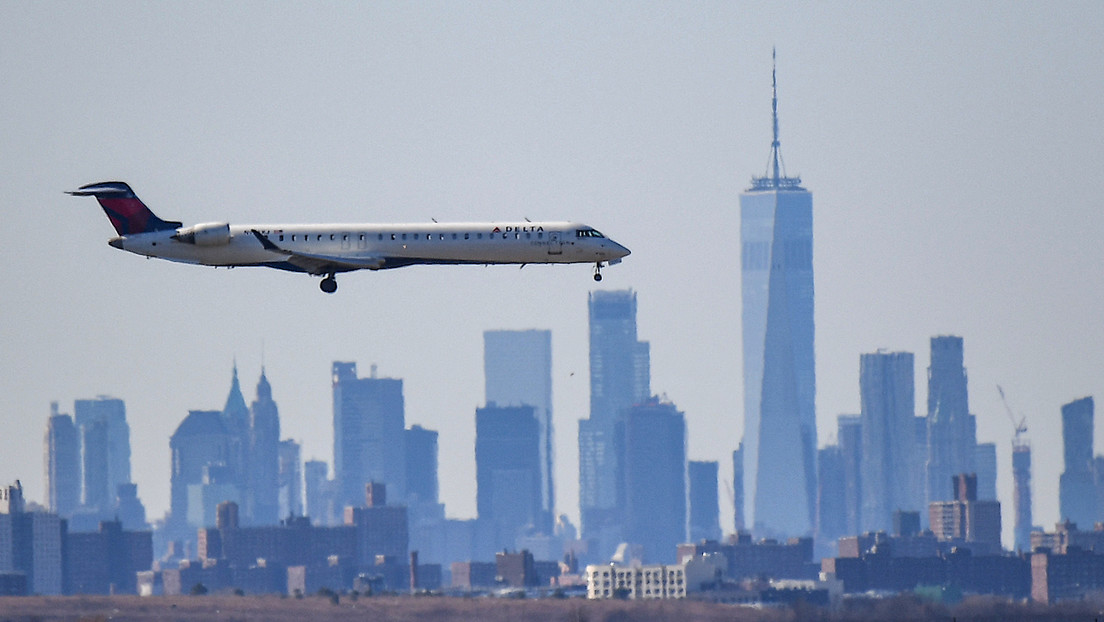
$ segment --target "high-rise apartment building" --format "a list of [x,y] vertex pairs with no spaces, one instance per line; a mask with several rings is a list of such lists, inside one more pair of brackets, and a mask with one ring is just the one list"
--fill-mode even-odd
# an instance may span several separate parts
[[339,492],[338,501],[344,506],[359,506],[362,502],[366,483],[373,482],[385,483],[392,499],[404,499],[406,492],[406,465],[403,439],[405,427],[404,404],[401,379],[377,378],[374,365],[369,378],[358,378],[355,362],[334,362],[333,367],[334,430],[334,470]]
[[1065,469],[1060,477],[1059,488],[1060,520],[1069,520],[1079,525],[1092,525],[1096,522],[1095,492],[1092,451],[1094,427],[1094,403],[1092,397],[1084,397],[1061,406],[1064,464]]
[[891,531],[893,511],[919,511],[923,503],[923,493],[915,489],[913,474],[920,463],[915,457],[916,439],[914,380],[914,361],[912,353],[903,352],[861,354],[860,363],[861,429],[862,439],[862,531]]
[[961,541],[965,543],[976,543],[984,548],[975,549],[975,554],[993,554],[1001,552],[1001,525],[1000,504],[995,499],[987,500],[979,500],[977,494],[977,478],[972,474],[958,474],[952,477],[953,486],[949,486],[953,493],[953,501],[943,501],[929,503],[929,520],[931,531],[939,541]]
[[1031,447],[1024,439],[1018,437],[1013,441],[1012,454],[1012,460],[1014,515],[1014,546],[1016,551],[1031,551],[1032,509],[1031,480]]
[[815,412],[813,234],[812,194],[801,186],[801,178],[787,176],[782,165],[778,127],[776,82],[772,103],[773,137],[767,175],[752,178],[752,186],[740,196],[744,403],[744,488],[752,501],[750,522],[759,532],[794,536],[810,534],[815,523],[817,442]]
[[952,478],[959,473],[977,473],[976,456],[976,430],[975,417],[969,413],[966,371],[963,364],[964,359],[963,338],[956,336],[937,336],[931,338],[931,358],[928,374],[926,483],[926,498],[928,502],[953,500]]
[[843,482],[843,519],[842,532],[847,535],[857,535],[862,533],[862,468],[863,464],[862,453],[862,421],[860,415],[839,415],[837,422],[837,436],[840,453]]
[[256,389],[257,399],[251,404],[250,415],[248,466],[244,478],[248,483],[246,515],[247,523],[257,525],[275,525],[283,517],[280,513],[280,428],[278,408],[272,396],[272,389],[263,369]]
[[685,417],[673,404],[653,398],[647,402],[631,407],[617,423],[615,433],[619,457],[618,484],[624,539],[631,544],[642,546],[645,563],[674,563],[678,545],[687,541],[687,474]]
[[719,541],[722,536],[719,519],[719,499],[718,478],[719,464],[715,461],[690,461],[688,465],[690,541],[710,540]]
[[83,504],[103,514],[111,512],[118,487],[131,482],[129,429],[123,400],[104,396],[99,396],[93,399],[76,400],[74,406],[74,423],[80,431],[82,454]]
[[45,446],[45,480],[47,496],[47,505],[50,511],[64,518],[69,518],[80,503],[81,485],[80,450],[80,441],[77,429],[71,416],[58,413],[58,406],[55,401],[51,406],[51,415],[48,421],[44,442]]
[[[579,421],[580,506],[584,538],[598,538],[600,548],[606,549],[620,541],[617,531],[620,515],[617,506],[617,455],[614,444],[614,427],[627,408],[648,399],[650,392],[650,368],[649,343],[637,340],[637,296],[630,290],[592,292],[589,297],[590,417]],[[613,551],[604,550],[599,554],[603,556]]]
[[517,537],[530,527],[535,527],[542,513],[541,500],[540,426],[533,406],[500,406],[489,404],[476,410],[476,444],[477,510],[480,521],[491,526],[496,549],[513,547]]
[[540,427],[541,501],[542,513],[537,526],[544,534],[551,534],[555,507],[554,470],[554,434],[552,414],[551,330],[493,330],[484,333],[485,402],[502,406],[532,405]]

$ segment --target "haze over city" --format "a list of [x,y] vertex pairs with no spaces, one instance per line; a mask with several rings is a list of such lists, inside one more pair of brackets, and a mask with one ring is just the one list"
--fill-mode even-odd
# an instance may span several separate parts
[[[450,517],[475,515],[474,411],[483,401],[483,330],[536,328],[552,330],[557,509],[578,520],[577,424],[588,412],[587,291],[632,288],[639,296],[639,337],[651,343],[651,387],[686,412],[689,459],[721,461],[721,479],[731,479],[731,452],[743,435],[738,194],[765,171],[770,144],[771,49],[777,47],[781,138],[787,174],[800,176],[814,197],[817,421],[821,445],[834,439],[837,414],[858,412],[858,355],[884,348],[916,353],[917,411],[923,413],[929,337],[961,334],[979,440],[997,443],[1006,546],[1011,528],[1010,441],[1013,429],[995,388],[1002,385],[1017,416],[1026,415],[1034,455],[1035,523],[1049,528],[1057,519],[1057,480],[1062,467],[1059,405],[1104,390],[1102,163],[1104,68],[1096,35],[1104,28],[1104,7],[1096,3],[987,5],[951,3],[660,3],[184,4],[7,2],[0,9],[0,185],[7,235],[0,249],[4,357],[0,417],[7,441],[0,482],[23,481],[29,499],[42,500],[42,436],[52,400],[71,413],[73,400],[105,394],[126,400],[135,482],[153,520],[168,510],[169,436],[190,409],[222,409],[235,359],[249,400],[263,365],[280,408],[283,436],[303,442],[303,457],[332,461],[331,362],[352,361],[403,381],[407,421],[440,431],[441,496]],[[62,192],[107,179],[125,180],[162,218],[195,222],[361,222],[535,219],[579,219],[607,233],[634,251],[596,287],[588,266],[426,267],[345,275],[335,296],[319,294],[316,279],[262,269],[213,270],[139,259],[106,246],[112,227],[93,203]],[[731,510],[722,493],[722,527],[732,528]]]

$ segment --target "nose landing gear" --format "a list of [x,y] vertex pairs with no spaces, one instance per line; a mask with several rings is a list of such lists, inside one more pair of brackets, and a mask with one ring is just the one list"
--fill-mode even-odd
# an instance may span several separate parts
[[337,288],[337,283],[334,274],[332,272],[320,282],[320,290],[329,294],[336,292]]
[[603,266],[602,261],[595,264],[595,269],[593,277],[594,281],[599,282],[602,280],[601,269]]

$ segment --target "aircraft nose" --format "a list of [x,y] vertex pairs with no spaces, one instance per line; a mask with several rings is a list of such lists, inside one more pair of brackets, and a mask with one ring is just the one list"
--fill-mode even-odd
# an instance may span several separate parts
[[109,240],[108,244],[114,248],[119,249],[123,249],[123,241],[122,237],[116,237]]
[[612,251],[616,255],[617,260],[631,254],[631,251],[626,247],[618,243],[611,240],[612,246],[613,246]]

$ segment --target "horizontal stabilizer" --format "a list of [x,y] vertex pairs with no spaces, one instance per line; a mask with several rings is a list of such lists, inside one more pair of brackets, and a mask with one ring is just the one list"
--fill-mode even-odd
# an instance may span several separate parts
[[127,183],[115,181],[84,185],[77,190],[66,192],[73,196],[94,196],[102,207],[120,236],[166,230],[173,230],[182,226],[181,222],[163,220],[155,215],[135,194]]

